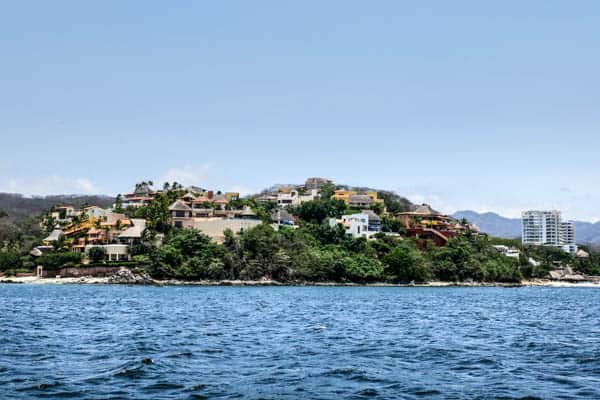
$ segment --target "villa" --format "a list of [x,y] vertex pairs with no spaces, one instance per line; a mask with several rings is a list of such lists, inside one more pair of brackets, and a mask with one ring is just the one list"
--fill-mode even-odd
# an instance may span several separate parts
[[294,189],[292,190],[284,190],[278,193],[276,199],[278,207],[282,208],[288,206],[296,206],[308,201],[312,201],[318,198],[318,189],[311,189],[308,194],[300,194],[299,190]]
[[479,230],[475,225],[463,226],[454,218],[440,213],[434,210],[427,204],[421,204],[416,210],[397,214],[397,218],[405,227],[407,236],[417,238],[422,246],[426,246],[428,240],[432,241],[436,246],[443,246],[447,244],[450,239],[469,230],[474,234],[479,234]]
[[135,208],[147,205],[153,199],[157,192],[152,190],[148,184],[145,183],[137,185],[133,193],[128,193],[123,195],[122,208],[133,207]]
[[384,204],[384,200],[379,198],[377,192],[371,191],[363,193],[359,193],[353,190],[349,190],[339,189],[341,190],[336,190],[332,196],[332,200],[333,199],[341,200],[351,207],[356,208],[367,208],[375,204]]
[[65,224],[72,222],[74,218],[79,217],[82,213],[82,211],[75,209],[75,207],[68,205],[59,205],[54,207],[52,212],[50,213],[50,217],[54,219],[57,222]]
[[370,210],[359,213],[348,215],[344,215],[339,219],[330,218],[329,225],[332,227],[339,225],[343,226],[347,234],[355,238],[363,237],[368,239],[370,238],[381,230],[381,218],[371,211]]
[[168,208],[171,213],[172,221],[173,226],[179,228],[188,227],[192,225],[192,220],[193,216],[192,213],[192,209],[187,203],[182,200],[177,200]]

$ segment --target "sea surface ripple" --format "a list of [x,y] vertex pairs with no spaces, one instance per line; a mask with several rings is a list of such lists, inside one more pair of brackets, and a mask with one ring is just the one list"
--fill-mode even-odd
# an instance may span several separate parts
[[361,399],[365,398],[398,399],[525,398],[600,399],[600,291],[592,288],[411,288],[376,287],[166,287],[70,285],[5,285],[0,285],[0,399],[59,398],[96,399]]

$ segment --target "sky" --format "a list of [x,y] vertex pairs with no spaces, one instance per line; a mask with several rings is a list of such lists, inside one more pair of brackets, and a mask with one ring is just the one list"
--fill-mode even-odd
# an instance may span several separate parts
[[339,183],[393,190],[417,203],[426,202],[444,212],[470,209],[517,217],[523,209],[561,209],[566,218],[600,221],[600,2],[594,1],[326,1],[237,1],[215,2],[101,1],[3,1],[0,28],[0,191],[26,194],[91,193],[114,194],[131,191],[136,181],[171,181],[249,194],[277,183],[300,183],[310,176],[325,176]]

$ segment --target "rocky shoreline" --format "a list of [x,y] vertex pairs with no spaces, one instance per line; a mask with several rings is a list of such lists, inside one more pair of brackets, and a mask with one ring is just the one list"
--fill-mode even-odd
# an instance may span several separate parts
[[519,283],[485,282],[468,281],[464,282],[451,282],[435,281],[424,283],[396,284],[382,282],[365,284],[337,282],[282,282],[271,280],[222,280],[218,281],[210,280],[190,281],[174,280],[155,280],[145,273],[135,273],[126,268],[122,268],[109,277],[94,277],[90,276],[76,277],[41,278],[32,276],[26,277],[11,277],[3,278],[0,283],[47,284],[106,284],[129,285],[178,286],[320,286],[329,287],[338,286],[357,287],[361,286],[370,287],[529,287],[533,286],[556,287],[600,287],[600,279],[574,281],[543,279],[536,279],[524,281]]

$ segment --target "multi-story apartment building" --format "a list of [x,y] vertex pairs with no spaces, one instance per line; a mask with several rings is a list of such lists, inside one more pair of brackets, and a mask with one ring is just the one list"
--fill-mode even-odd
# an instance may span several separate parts
[[565,252],[568,252],[573,254],[577,252],[578,250],[576,243],[575,231],[575,227],[573,222],[569,221],[564,221],[566,222],[561,222],[561,227],[560,231],[561,235],[561,246]]
[[546,211],[531,210],[522,213],[522,244],[527,245],[554,246],[562,249],[567,252],[573,253],[577,251],[574,224],[571,222],[562,221],[561,212],[556,210]]

